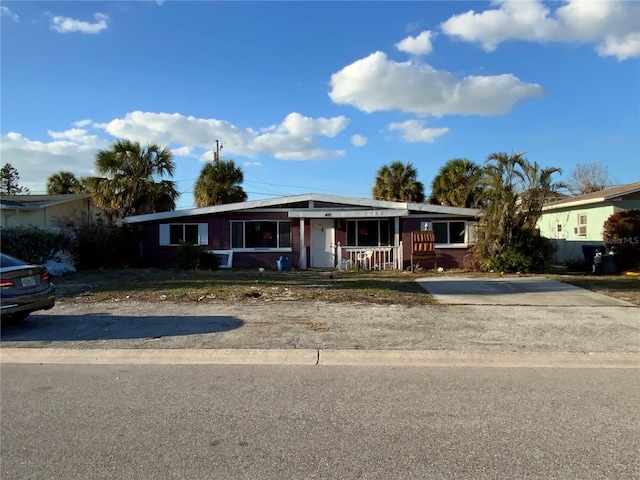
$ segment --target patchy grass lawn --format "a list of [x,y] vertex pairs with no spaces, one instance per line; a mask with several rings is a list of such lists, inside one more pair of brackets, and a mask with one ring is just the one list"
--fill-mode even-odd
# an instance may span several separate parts
[[340,303],[394,304],[412,306],[436,303],[432,296],[416,283],[414,275],[400,271],[344,272],[299,271],[281,272],[272,269],[260,272],[256,269],[221,270],[213,272],[194,271],[190,272],[166,269],[110,269],[97,271],[86,271],[69,274],[55,279],[59,299],[90,302],[132,300],[152,302],[170,301],[189,302],[221,301],[228,302],[255,302],[309,300]]
[[608,275],[593,275],[581,273],[576,274],[548,275],[547,276],[554,279],[622,300],[627,301],[637,306],[640,306],[640,276],[624,274]]
[[[59,299],[89,302],[132,300],[151,302],[171,301],[176,302],[255,302],[313,300],[336,303],[394,304],[408,306],[414,306],[438,303],[415,280],[418,275],[400,271],[345,272],[299,271],[281,272],[269,269],[264,272],[253,269],[220,270],[215,272],[189,272],[167,269],[110,269],[97,271],[85,271],[66,275],[55,279]],[[547,277],[640,305],[640,277],[627,275],[592,275],[580,274],[548,274]],[[458,271],[446,273],[468,276],[498,276],[494,274]],[[418,276],[431,276],[434,272],[421,272]]]

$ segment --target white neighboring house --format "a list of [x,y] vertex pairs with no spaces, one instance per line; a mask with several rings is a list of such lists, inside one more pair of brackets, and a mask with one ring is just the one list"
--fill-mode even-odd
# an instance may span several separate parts
[[541,235],[554,241],[557,248],[553,258],[554,262],[560,264],[584,259],[583,246],[589,247],[602,246],[604,242],[603,235],[603,226],[607,219],[614,213],[625,210],[640,209],[640,182],[635,182],[591,193],[568,198],[547,204],[543,208],[543,212],[537,224]]
[[93,204],[90,194],[44,195],[0,195],[0,227],[33,226],[44,228],[58,227],[61,221],[72,220],[79,224],[94,224],[100,215],[106,218],[104,211]]

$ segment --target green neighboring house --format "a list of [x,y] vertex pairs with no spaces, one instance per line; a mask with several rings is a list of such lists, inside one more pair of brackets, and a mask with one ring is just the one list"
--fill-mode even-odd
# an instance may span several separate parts
[[603,225],[610,215],[619,211],[633,209],[640,209],[640,182],[635,182],[587,194],[567,198],[547,204],[543,207],[543,212],[538,222],[538,227],[542,236],[550,239],[556,244],[557,248],[553,258],[554,263],[561,264],[584,259],[582,246],[603,246]]

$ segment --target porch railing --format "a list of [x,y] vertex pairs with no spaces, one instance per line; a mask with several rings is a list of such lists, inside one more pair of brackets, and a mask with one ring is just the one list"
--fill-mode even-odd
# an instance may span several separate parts
[[360,247],[348,246],[342,246],[338,242],[336,252],[337,268],[340,270],[359,269],[366,270],[383,270],[398,269],[402,270],[403,266],[402,247],[402,241],[399,246]]

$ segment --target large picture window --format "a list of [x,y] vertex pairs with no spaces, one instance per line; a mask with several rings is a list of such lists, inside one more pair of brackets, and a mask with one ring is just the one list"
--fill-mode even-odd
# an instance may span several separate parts
[[160,240],[159,244],[163,246],[177,246],[182,241],[196,245],[208,245],[208,224],[204,223],[177,223],[173,224],[160,224]]
[[389,220],[353,220],[347,222],[347,244],[350,246],[390,246],[390,225]]
[[233,221],[231,224],[231,243],[233,249],[272,249],[291,248],[291,223],[288,221]]
[[435,244],[465,244],[466,242],[465,238],[466,224],[464,221],[459,221],[437,222],[433,221],[432,227],[435,234]]

